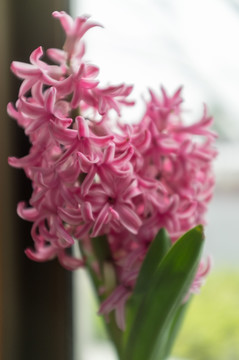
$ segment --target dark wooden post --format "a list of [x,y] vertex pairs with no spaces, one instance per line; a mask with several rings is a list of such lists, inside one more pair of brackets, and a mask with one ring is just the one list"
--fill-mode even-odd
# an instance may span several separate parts
[[31,185],[26,179],[23,171],[10,168],[7,164],[7,155],[22,156],[28,152],[28,142],[22,130],[6,114],[6,105],[8,101],[16,101],[19,82],[10,72],[9,68],[11,60],[28,61],[30,53],[41,44],[45,48],[62,46],[64,38],[58,21],[50,17],[53,10],[63,10],[68,11],[68,0],[0,0],[0,44],[1,48],[0,59],[1,70],[0,87],[0,140],[1,148],[0,157],[1,161],[0,192],[0,314],[0,352],[2,360],[72,360],[72,354],[72,304],[71,273],[61,268],[56,261],[42,264],[32,262],[24,255],[24,249],[33,244],[30,235],[30,225],[16,216],[16,205],[19,200],[28,200],[31,192]]

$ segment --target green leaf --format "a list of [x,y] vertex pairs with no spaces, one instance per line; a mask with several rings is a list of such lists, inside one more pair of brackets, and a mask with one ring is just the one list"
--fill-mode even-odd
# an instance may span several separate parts
[[144,295],[140,300],[140,305],[131,309],[131,316],[130,326],[126,334],[126,343],[123,360],[149,360],[158,359],[158,348],[164,344],[164,335],[168,330],[172,322],[173,316],[181,304],[194,278],[198,265],[204,237],[202,226],[198,226],[182,236],[171,248],[158,265],[152,276],[148,278],[148,284]]
[[141,303],[145,293],[150,285],[149,279],[151,279],[157,268],[160,262],[165,255],[168,251],[171,245],[171,241],[165,229],[162,227],[151,244],[147,252],[143,263],[140,270],[134,290],[132,295],[130,299],[127,304],[126,329],[124,333],[124,339],[127,339],[132,323],[134,315]]
[[145,258],[140,270],[136,284],[134,290],[133,296],[137,297],[141,294],[144,293],[149,284],[149,280],[153,275],[157,269],[158,265],[164,256],[168,251],[171,245],[171,241],[165,229],[162,227],[151,244],[148,250]]
[[164,340],[160,343],[157,344],[158,348],[156,351],[158,357],[157,360],[162,360],[167,359],[168,355],[169,356],[175,340],[181,327],[186,311],[190,302],[191,301],[186,301],[188,302],[181,304],[172,318],[170,326],[168,326],[167,330],[164,335]]

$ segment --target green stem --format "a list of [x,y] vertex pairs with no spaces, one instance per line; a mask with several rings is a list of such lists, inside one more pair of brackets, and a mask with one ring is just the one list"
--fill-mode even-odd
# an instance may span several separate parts
[[116,349],[119,360],[121,359],[122,353],[122,332],[118,327],[115,321],[114,315],[112,312],[109,316],[109,322],[104,321],[105,326],[108,334],[110,338],[114,344]]
[[[123,333],[122,332],[118,327],[115,321],[114,315],[112,312],[110,315],[109,313],[108,321],[104,320],[103,322],[109,337],[111,339],[115,346],[119,360],[121,359],[122,347],[122,337]],[[98,289],[99,291],[99,287],[103,285],[103,282],[97,276],[95,272],[91,267],[91,263],[82,245],[81,241],[79,241],[79,245],[82,256],[85,258],[85,262],[87,270],[91,280],[98,302],[101,303],[105,300],[106,296],[107,295],[100,295]]]

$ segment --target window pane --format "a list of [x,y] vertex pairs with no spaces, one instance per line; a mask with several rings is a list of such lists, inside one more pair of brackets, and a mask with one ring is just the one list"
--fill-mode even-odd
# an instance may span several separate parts
[[[228,293],[228,299],[234,298],[239,281],[237,228],[239,209],[239,105],[238,97],[239,71],[239,48],[237,36],[239,32],[239,2],[235,0],[225,1],[226,0],[197,1],[183,0],[179,1],[169,0],[114,0],[110,1],[104,0],[72,0],[72,15],[91,14],[93,19],[103,24],[104,29],[91,29],[85,38],[87,45],[87,59],[100,67],[99,78],[103,84],[110,82],[114,84],[124,82],[135,85],[132,97],[137,100],[137,107],[123,112],[123,121],[135,122],[144,107],[141,95],[147,98],[147,87],[152,87],[156,92],[162,84],[171,93],[183,84],[183,96],[185,100],[186,121],[196,120],[202,113],[203,103],[207,103],[210,112],[215,118],[215,129],[220,136],[217,145],[219,154],[215,164],[215,172],[217,181],[214,198],[209,207],[206,245],[204,253],[213,255],[215,265],[211,279],[205,287],[205,294],[194,302],[203,302],[197,304],[189,316],[192,320],[187,329],[198,321],[193,315],[202,310],[206,299],[212,304],[215,299],[209,289],[216,289],[220,278],[224,279],[223,285]],[[202,347],[196,353],[202,353],[202,359],[215,360],[225,360],[239,357],[239,347],[235,344],[234,337],[239,337],[239,332],[230,321],[230,316],[225,312],[219,315],[226,321],[217,324],[218,334],[210,341],[218,352],[204,353]],[[211,305],[205,311],[205,317],[200,313],[209,333],[215,331],[210,325],[209,317],[206,312]],[[93,306],[88,315],[93,324],[97,326],[93,312],[98,310]],[[233,306],[222,297],[221,307]],[[239,316],[238,307],[233,308],[236,320]],[[231,327],[233,334],[231,341],[227,329]],[[96,330],[92,329],[88,336],[94,336]],[[223,341],[219,340],[219,331],[223,334]],[[188,353],[184,353],[185,358],[190,352],[190,344],[187,349]],[[91,360],[90,353],[84,359]],[[84,309],[84,299],[82,299],[82,312]],[[94,345],[97,352],[97,338]],[[233,286],[228,287],[232,278]],[[81,291],[79,297],[83,296]]]

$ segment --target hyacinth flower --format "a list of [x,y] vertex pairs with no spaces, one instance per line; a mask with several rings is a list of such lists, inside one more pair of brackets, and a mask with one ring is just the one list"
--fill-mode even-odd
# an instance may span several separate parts
[[[214,179],[212,171],[212,162],[216,155],[214,144],[216,136],[211,127],[213,121],[205,105],[201,118],[189,125],[185,125],[183,118],[183,103],[181,87],[172,96],[162,87],[159,93],[150,90],[143,115],[136,124],[131,125],[121,120],[121,108],[135,105],[129,97],[133,87],[124,84],[104,86],[96,79],[100,69],[85,59],[84,35],[89,29],[100,25],[83,16],[74,20],[64,12],[54,12],[53,16],[59,20],[67,38],[62,49],[48,49],[46,53],[51,61],[51,65],[41,59],[44,54],[41,46],[32,52],[29,64],[14,61],[11,66],[13,73],[22,80],[17,101],[8,105],[8,112],[24,130],[29,139],[31,146],[29,153],[21,158],[9,157],[9,165],[23,169],[32,183],[32,194],[28,203],[20,202],[17,209],[18,215],[24,219],[33,223],[31,233],[34,245],[26,250],[26,256],[35,261],[47,261],[56,258],[68,270],[86,267],[92,280],[99,302],[99,314],[103,315],[110,336],[116,347],[120,359],[129,360],[164,359],[168,356],[188,301],[191,295],[198,292],[210,269],[210,258],[201,260],[200,254],[204,239],[203,228],[207,206],[213,195]],[[69,249],[79,246],[82,257],[78,258]],[[117,118],[117,126],[112,126],[112,115]]]

